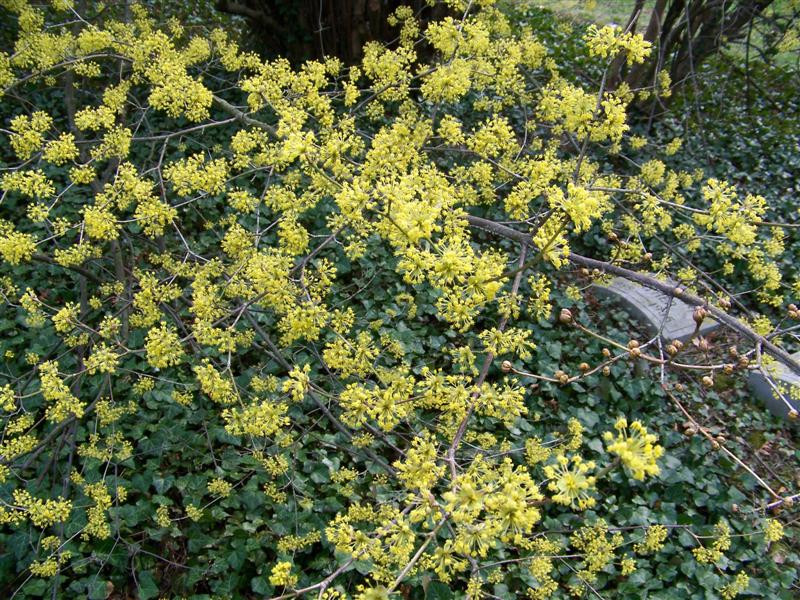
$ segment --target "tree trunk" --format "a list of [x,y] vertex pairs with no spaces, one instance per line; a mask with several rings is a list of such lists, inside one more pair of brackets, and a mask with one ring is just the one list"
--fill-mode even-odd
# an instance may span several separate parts
[[330,56],[338,57],[348,65],[360,60],[363,44],[374,39],[388,44],[398,36],[398,29],[388,26],[387,17],[401,5],[410,5],[424,21],[439,13],[441,9],[432,10],[424,0],[217,0],[217,10],[246,18],[253,36],[253,46],[265,56],[284,56],[296,64],[312,58],[320,59]]
[[[670,76],[674,89],[680,88],[690,80],[699,66],[723,46],[746,35],[749,25],[772,4],[775,0],[656,0],[648,25],[643,35],[654,47],[651,57],[645,63],[628,68],[621,60],[614,64],[609,79],[613,87],[624,81],[633,89],[654,85],[659,71],[666,69]],[[639,4],[637,2],[630,26],[635,29]]]

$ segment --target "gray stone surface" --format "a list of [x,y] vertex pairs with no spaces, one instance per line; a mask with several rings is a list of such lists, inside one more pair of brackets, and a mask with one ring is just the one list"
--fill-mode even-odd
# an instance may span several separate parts
[[[596,284],[592,286],[597,296],[610,297],[622,303],[624,307],[645,325],[648,331],[653,335],[660,331],[662,339],[668,341],[676,339],[685,342],[690,338],[695,330],[695,322],[693,318],[694,308],[682,301],[647,287],[617,276],[607,284]],[[718,327],[719,323],[707,317],[701,325],[700,334],[705,335]]]
[[[759,369],[749,372],[748,379],[748,386],[753,395],[763,401],[772,414],[786,418],[790,409],[781,399],[777,397],[764,374]],[[777,362],[769,366],[768,371],[774,383],[779,386],[785,386],[787,390],[786,398],[795,410],[800,411],[800,402],[791,399],[788,395],[789,388],[794,385],[800,386],[800,377],[781,363]],[[800,361],[800,351],[792,356],[796,361]]]

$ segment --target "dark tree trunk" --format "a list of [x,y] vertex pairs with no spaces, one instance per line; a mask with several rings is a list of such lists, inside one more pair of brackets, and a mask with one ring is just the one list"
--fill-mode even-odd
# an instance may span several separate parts
[[[772,4],[775,0],[655,0],[650,19],[643,36],[653,44],[654,49],[649,60],[642,64],[627,68],[623,61],[615,62],[609,79],[613,87],[624,81],[634,89],[654,85],[657,72],[665,69],[669,74],[675,90],[689,81],[700,64],[718,51],[721,47],[746,35],[749,25]],[[634,28],[639,17],[634,11],[630,25]]]
[[433,12],[424,0],[217,0],[216,7],[220,11],[245,17],[253,36],[253,46],[263,54],[269,56],[284,56],[295,64],[311,58],[337,57],[348,64],[358,62],[364,44],[372,39],[387,43],[398,37],[398,29],[388,26],[387,17],[401,5],[410,5],[423,19],[432,17]]

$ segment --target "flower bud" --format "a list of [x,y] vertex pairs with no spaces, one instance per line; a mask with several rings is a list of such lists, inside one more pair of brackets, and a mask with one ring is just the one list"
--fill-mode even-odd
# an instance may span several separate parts
[[791,420],[797,420],[800,415],[796,409],[791,409],[788,414],[788,418]]
[[508,373],[513,370],[513,366],[511,362],[507,360],[504,360],[501,365],[501,369],[504,373]]
[[673,344],[671,344],[666,347],[666,352],[671,356],[675,356],[678,352],[678,348]]
[[611,355],[611,353],[609,349],[607,348],[603,348],[602,351],[602,353],[605,358],[609,358]]
[[560,310],[559,321],[563,324],[568,324],[572,322],[572,314],[570,310],[566,308]]
[[712,388],[714,384],[714,383],[713,379],[709,376],[704,376],[701,381],[703,385],[707,388]]
[[590,370],[590,367],[588,363],[584,362],[582,362],[579,366],[580,371],[584,372],[584,373]]
[[634,340],[630,340],[627,345],[628,348],[631,349],[638,348],[640,344],[639,343],[638,341]]
[[696,307],[693,313],[693,318],[695,322],[698,326],[704,321],[708,314],[708,311],[703,307]]
[[605,376],[609,376],[611,372],[609,367],[608,366],[604,366],[602,370],[602,374]]

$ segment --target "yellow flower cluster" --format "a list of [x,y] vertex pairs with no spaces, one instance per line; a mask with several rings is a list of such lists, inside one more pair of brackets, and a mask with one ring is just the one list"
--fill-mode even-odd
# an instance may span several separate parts
[[112,347],[104,343],[100,343],[93,349],[92,354],[86,359],[86,367],[89,374],[93,374],[97,372],[103,373],[112,374],[116,371],[119,359],[119,356]]
[[207,488],[210,493],[224,498],[228,497],[231,493],[233,489],[231,484],[220,478],[214,478],[208,483]]
[[30,260],[36,250],[36,243],[33,235],[10,230],[0,225],[0,256],[11,265],[16,265]]
[[321,540],[321,535],[320,531],[316,530],[301,536],[291,535],[284,536],[277,542],[277,548],[279,552],[290,553],[305,549]]
[[47,407],[46,415],[48,420],[58,422],[62,421],[73,415],[78,419],[84,415],[85,404],[73,395],[69,388],[59,376],[57,363],[53,361],[48,361],[39,365],[40,384],[42,396],[51,404]]
[[577,596],[583,595],[587,585],[594,583],[597,579],[597,575],[614,560],[616,548],[623,544],[623,536],[618,532],[608,536],[609,531],[607,523],[601,519],[591,526],[585,526],[576,531],[570,538],[571,545],[583,555],[583,568],[577,571],[580,583],[573,584],[570,591]]
[[72,502],[64,499],[60,497],[55,500],[45,500],[38,498],[34,498],[30,493],[25,490],[18,489],[13,491],[13,498],[16,509],[23,512],[33,525],[43,529],[57,523],[62,523],[66,522],[72,511]]
[[11,120],[10,128],[13,133],[10,137],[11,146],[17,157],[22,160],[26,160],[31,157],[34,153],[40,150],[44,141],[44,134],[53,126],[53,118],[48,114],[41,111],[36,111],[31,116],[23,115],[16,116]]
[[51,197],[55,194],[55,188],[53,184],[41,170],[35,169],[31,170],[16,171],[4,173],[0,182],[0,187],[7,191],[16,191],[27,197],[43,199]]
[[77,158],[79,154],[78,148],[75,143],[75,139],[73,133],[62,133],[58,138],[47,143],[44,147],[42,155],[45,160],[55,165],[60,166]]
[[611,25],[607,25],[599,28],[592,23],[584,37],[591,55],[606,58],[612,58],[621,52],[625,52],[627,64],[631,65],[644,62],[651,52],[652,44],[644,39],[641,35],[624,31],[618,27]]
[[288,379],[283,383],[283,391],[289,394],[294,402],[301,402],[305,396],[310,385],[310,379],[309,375],[310,369],[310,365],[306,364],[301,368],[296,366],[290,371]]
[[768,542],[776,542],[782,540],[784,533],[784,528],[780,521],[773,519],[767,519],[764,534],[765,540]]
[[591,495],[596,483],[596,477],[587,474],[595,468],[594,461],[585,461],[577,454],[569,458],[563,454],[559,454],[556,458],[556,464],[544,466],[544,474],[551,480],[548,484],[548,489],[554,493],[551,497],[554,502],[582,510],[596,505],[596,498]]
[[436,485],[444,473],[445,469],[444,465],[437,465],[437,453],[435,441],[430,435],[414,437],[411,448],[407,450],[404,461],[397,461],[394,465],[397,469],[397,476],[406,488],[410,490],[428,491]]
[[269,579],[270,583],[275,586],[286,587],[291,587],[295,585],[298,579],[297,576],[291,573],[292,563],[283,561],[277,563],[272,569]]
[[724,600],[731,600],[746,591],[749,586],[750,580],[748,575],[742,572],[738,572],[734,580],[719,589],[720,597]]
[[652,554],[659,551],[663,546],[668,533],[667,528],[662,525],[653,525],[646,530],[644,539],[640,542],[636,543],[633,548],[636,553],[641,555]]
[[701,545],[692,549],[692,552],[698,562],[702,564],[710,564],[717,563],[723,558],[724,554],[731,546],[730,528],[725,522],[721,521],[715,527],[715,531],[717,536],[710,547],[703,546]]
[[640,421],[634,421],[629,425],[626,418],[620,418],[615,424],[616,438],[612,432],[605,432],[604,437],[607,444],[607,451],[612,454],[616,454],[630,471],[634,479],[642,480],[647,476],[654,476],[659,474],[660,470],[656,462],[663,454],[663,448],[657,444],[657,436],[650,434]]
[[149,330],[145,340],[145,346],[147,362],[153,367],[157,369],[162,369],[180,364],[184,356],[180,340],[174,328],[168,326],[163,320],[158,327],[154,327]]
[[225,422],[225,428],[231,435],[248,435],[256,437],[270,437],[288,425],[290,421],[286,413],[289,407],[284,403],[275,403],[267,400],[251,404],[242,408],[224,409],[221,415]]
[[211,364],[209,360],[205,360],[202,364],[194,367],[194,371],[202,391],[214,401],[220,404],[231,404],[237,400],[238,394],[234,382],[230,379],[222,376],[216,368]]
[[164,177],[172,183],[176,193],[180,196],[188,196],[199,191],[212,195],[220,193],[224,188],[228,175],[228,165],[224,159],[214,159],[207,162],[204,154],[195,154],[188,158],[173,163],[164,168]]
[[106,511],[112,506],[112,498],[104,482],[100,481],[90,484],[81,481],[84,493],[94,504],[87,509],[87,515],[88,521],[81,535],[84,540],[88,539],[92,537],[99,539],[107,539],[111,534],[111,529],[106,516]]

